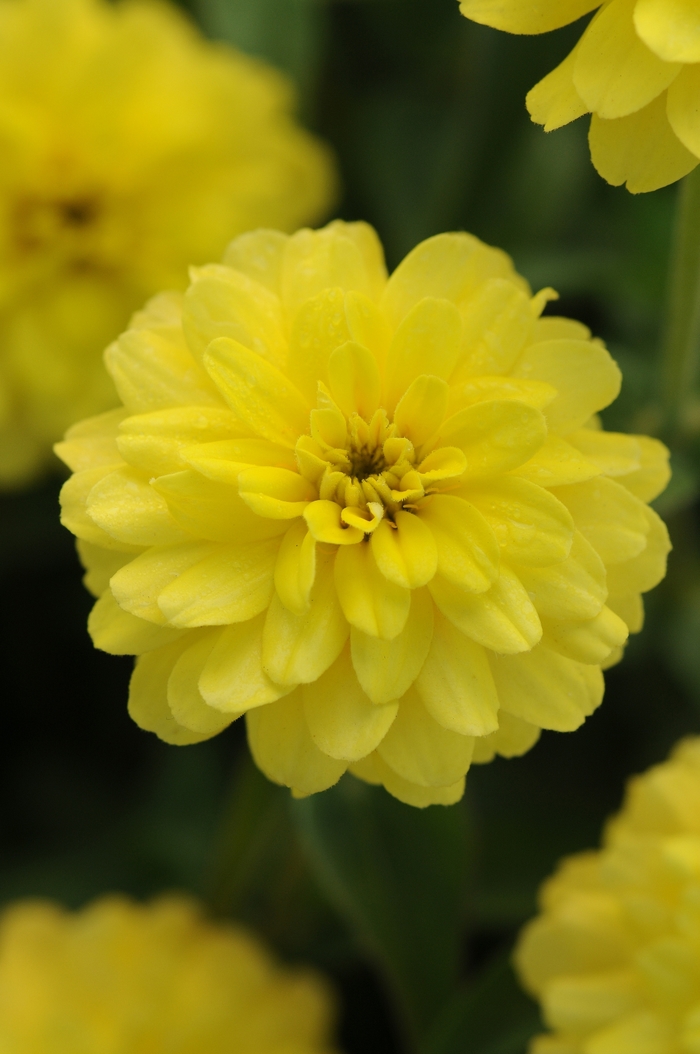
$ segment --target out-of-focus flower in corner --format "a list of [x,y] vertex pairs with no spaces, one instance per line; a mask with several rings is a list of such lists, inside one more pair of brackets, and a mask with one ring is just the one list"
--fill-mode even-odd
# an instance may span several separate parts
[[517,34],[537,34],[553,30],[596,11],[573,50],[563,62],[531,90],[526,99],[532,119],[550,131],[592,112],[589,138],[592,160],[600,175],[614,186],[625,183],[632,193],[652,191],[682,178],[700,163],[700,15],[695,0],[609,0],[601,5],[600,0],[460,0],[461,11],[468,19]]
[[700,1052],[700,737],[682,740],[668,761],[631,780],[622,809],[608,824],[600,851],[583,853],[564,860],[556,874],[546,882],[541,891],[541,914],[528,924],[521,937],[514,960],[525,986],[541,1003],[545,1022],[552,1032],[534,1039],[531,1054],[682,1054]]
[[176,744],[210,738],[245,712],[254,760],[269,777],[303,796],[332,786],[346,769],[415,806],[460,799],[469,763],[528,751],[543,728],[572,731],[600,704],[604,688],[601,668],[619,659],[628,632],[642,628],[642,593],[663,577],[669,543],[665,525],[647,504],[668,482],[667,450],[656,439],[604,432],[594,415],[615,399],[621,373],[602,344],[576,321],[540,316],[552,290],[533,295],[504,253],[467,234],[441,234],[418,245],[387,280],[381,245],[368,225],[336,222],[319,231],[249,233],[233,241],[223,263],[195,269],[186,295],[156,297],[105,355],[124,407],[73,427],[56,451],[75,472],[62,491],[63,523],[76,534],[89,588],[99,597],[88,623],[95,645],[109,652],[139,654],[130,689],[130,713],[139,725]]
[[0,0],[0,144],[0,488],[25,484],[50,464],[52,444],[72,421],[116,404],[115,393],[102,368],[101,351],[125,326],[131,313],[149,296],[164,288],[185,288],[188,265],[218,258],[232,236],[257,225],[272,225],[288,231],[324,217],[336,190],[333,164],[325,147],[294,122],[292,85],[276,71],[225,46],[205,41],[174,6],[151,0]]
[[195,903],[182,896],[167,896],[142,906],[118,895],[101,898],[79,912],[71,913],[48,901],[21,901],[7,907],[0,919],[0,1049],[17,1054],[142,1054],[155,1050],[186,1054],[331,1054],[332,994],[321,977],[307,970],[280,967],[254,937],[234,926],[207,922]]

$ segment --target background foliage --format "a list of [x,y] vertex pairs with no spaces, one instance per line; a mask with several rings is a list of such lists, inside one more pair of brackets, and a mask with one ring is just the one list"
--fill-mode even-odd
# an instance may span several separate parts
[[[0,898],[49,894],[73,905],[117,887],[140,897],[174,886],[204,895],[217,913],[242,918],[262,932],[283,956],[314,961],[335,976],[341,992],[342,1043],[347,1054],[417,1050],[424,1054],[519,1054],[537,1025],[537,1010],[517,988],[507,961],[516,929],[534,911],[536,887],[561,855],[596,844],[604,817],[618,806],[626,776],[662,759],[675,738],[700,729],[700,572],[696,497],[700,466],[692,435],[674,450],[675,482],[657,505],[669,521],[675,546],[668,579],[649,599],[646,629],[630,645],[624,664],[609,673],[605,704],[574,736],[548,733],[527,757],[473,769],[462,805],[418,812],[347,776],[332,792],[298,803],[262,778],[249,761],[239,725],[209,743],[181,749],[165,746],[130,723],[125,705],[130,663],[94,652],[84,627],[91,600],[82,587],[71,538],[57,523],[58,476],[32,492],[0,500],[0,570],[5,611],[0,646],[5,698],[0,773]],[[298,84],[304,120],[334,144],[345,188],[336,214],[376,225],[392,267],[418,240],[444,229],[466,229],[508,250],[534,287],[553,284],[563,295],[555,310],[581,319],[606,340],[624,371],[624,393],[606,417],[607,427],[654,431],[657,426],[657,355],[676,188],[637,198],[602,183],[589,164],[584,121],[547,136],[529,122],[523,101],[526,90],[565,55],[580,31],[576,26],[541,38],[512,38],[461,19],[456,0],[189,0],[188,8],[207,32],[286,68]]]

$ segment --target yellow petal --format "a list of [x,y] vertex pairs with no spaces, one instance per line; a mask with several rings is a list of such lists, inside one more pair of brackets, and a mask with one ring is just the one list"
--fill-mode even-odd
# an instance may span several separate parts
[[308,432],[309,406],[300,392],[279,370],[258,355],[229,338],[219,338],[209,345],[203,359],[205,367],[240,423],[254,435],[293,448],[299,435]]
[[205,371],[195,360],[181,337],[181,341],[144,329],[130,329],[105,351],[105,363],[121,400],[130,413],[137,414],[178,406],[199,405],[224,406],[223,400]]
[[579,95],[574,84],[573,76],[576,59],[575,49],[552,71],[532,88],[526,97],[526,106],[534,122],[544,125],[544,130],[548,132],[559,128],[584,115],[588,108]]
[[375,300],[384,281],[382,252],[375,234],[366,223],[349,224],[336,221],[319,231],[300,230],[287,240],[284,252],[281,281],[282,298],[288,317],[293,320],[303,303],[333,286],[346,291],[355,290]]
[[352,765],[349,770],[359,778],[371,783],[382,784],[389,793],[403,803],[418,808],[425,808],[432,805],[453,805],[463,797],[465,785],[464,777],[448,787],[424,787],[403,779],[375,753]]
[[631,634],[640,632],[644,624],[644,607],[642,597],[638,593],[616,594],[611,594],[608,598],[608,605],[626,624]]
[[500,709],[498,716],[499,726],[496,731],[487,736],[480,737],[475,740],[474,754],[472,759],[473,763],[483,763],[490,762],[497,754],[507,758],[518,757],[530,750],[540,737],[541,731],[538,727]]
[[512,656],[489,656],[490,662],[502,709],[542,728],[558,731],[574,731],[595,710],[602,700],[604,683],[599,667],[580,663],[559,655],[541,645],[527,654]]
[[547,428],[542,413],[533,407],[513,400],[494,401],[475,403],[457,412],[444,423],[440,431],[442,442],[461,448],[467,459],[466,478],[479,478],[507,472],[528,461],[544,443],[547,435]]
[[292,614],[275,595],[271,601],[266,620],[263,638],[263,667],[268,676],[276,683],[281,685],[313,682],[335,661],[348,637],[349,629],[338,600],[333,580],[333,556],[318,552],[317,557],[317,574],[310,596],[309,609],[304,615]]
[[700,86],[700,69],[696,64],[682,68],[678,78],[669,86],[667,104],[667,115],[671,128],[680,141],[696,158],[700,157],[700,118],[698,114],[697,99]]
[[697,7],[693,0],[637,0],[634,12],[634,22],[636,30],[640,37],[652,51],[667,63],[700,63],[700,20]]
[[261,466],[243,470],[238,477],[239,494],[252,511],[260,516],[281,519],[291,519],[302,515],[307,506],[316,496],[316,488],[297,472],[282,468]]
[[600,5],[598,0],[532,0],[526,4],[515,0],[461,0],[460,9],[466,17],[480,23],[513,33],[526,34],[537,34],[551,31],[578,19]]
[[474,236],[465,233],[439,234],[422,242],[406,256],[389,278],[380,304],[391,325],[397,327],[413,308],[425,297],[445,299],[459,305],[471,297],[480,286],[491,278],[506,278],[523,288],[525,284],[515,273],[512,262],[505,252],[486,245]]
[[310,404],[315,403],[318,381],[329,384],[329,360],[332,353],[352,339],[345,313],[345,294],[341,288],[330,288],[324,290],[302,305],[294,321],[285,371]]
[[174,641],[181,635],[182,631],[158,625],[137,617],[122,609],[117,603],[109,589],[100,598],[92,608],[88,621],[88,631],[95,647],[111,654],[120,655],[139,655]]
[[543,316],[536,320],[533,339],[533,343],[538,343],[550,340],[569,339],[585,341],[591,339],[591,332],[586,326],[579,322],[562,316]]
[[574,526],[571,514],[562,502],[549,491],[525,480],[514,477],[504,477],[500,479],[464,487],[462,493],[477,509],[491,527],[505,557],[520,564],[532,566],[542,566],[565,559],[571,548]]
[[607,591],[605,566],[596,551],[580,532],[575,531],[569,556],[564,560],[546,567],[539,568],[522,566],[518,568],[518,575],[540,615],[551,618],[564,620],[593,618],[599,613],[605,601]]
[[233,414],[223,407],[205,406],[189,406],[172,408],[129,417],[120,424],[117,445],[122,458],[134,467],[143,470],[149,477],[163,475],[186,468],[182,455],[183,450],[193,444],[204,443],[208,444],[227,439],[238,434],[240,430]]
[[285,247],[289,236],[277,230],[261,228],[238,236],[230,242],[224,253],[223,262],[226,266],[241,272],[274,293],[279,295],[282,262]]
[[340,760],[355,761],[371,753],[384,737],[396,716],[399,704],[395,702],[380,706],[373,704],[359,685],[353,669],[347,646],[334,664],[315,682],[303,687],[304,712],[311,736],[317,747],[329,756]]
[[457,584],[466,590],[476,593],[486,591],[497,578],[500,561],[499,547],[493,531],[481,514],[468,502],[456,496],[439,494],[431,497],[421,508],[418,514],[422,522],[428,525],[434,537],[438,555],[437,572],[448,580]]
[[361,544],[339,548],[335,560],[334,569],[335,583],[339,600],[345,617],[350,624],[366,634],[388,640],[394,639],[404,628],[409,612],[411,601],[411,590],[392,583],[379,571],[370,544]]
[[86,573],[83,578],[83,583],[93,596],[99,597],[108,589],[111,577],[122,567],[134,558],[134,553],[103,549],[81,539],[76,539],[76,545],[77,553]]
[[642,986],[633,969],[619,971],[608,971],[585,976],[563,976],[553,978],[548,984],[543,994],[543,1012],[550,1027],[579,1035],[594,1032],[643,1005],[645,996]]
[[174,520],[163,497],[151,485],[147,477],[138,470],[127,467],[113,471],[94,485],[87,498],[87,512],[94,523],[119,542],[140,546],[164,545],[186,540],[187,536]]
[[658,440],[647,436],[633,436],[640,449],[640,467],[635,471],[620,478],[619,482],[638,498],[645,502],[650,502],[660,494],[666,488],[671,476],[669,461],[670,454],[668,448]]
[[[379,365],[384,363],[392,335],[386,317],[376,304],[365,295],[356,291],[350,291],[345,294],[345,312],[353,341],[370,351]],[[378,292],[377,299],[382,294]]]
[[465,591],[438,575],[430,584],[429,589],[438,609],[462,632],[478,644],[502,654],[514,654],[530,650],[539,640],[542,632],[539,618],[530,598],[517,576],[502,563],[498,580],[485,592],[476,595]]
[[330,544],[351,545],[359,543],[364,537],[363,531],[356,527],[345,524],[341,517],[341,507],[335,502],[326,499],[311,502],[304,510],[304,518],[313,537],[318,541]]
[[257,465],[295,470],[297,466],[295,455],[289,448],[259,438],[242,438],[188,445],[181,450],[183,460],[209,479],[237,487],[239,474],[246,468]]
[[602,345],[590,341],[562,339],[553,339],[530,345],[523,353],[513,370],[513,375],[527,379],[545,381],[557,389],[558,395],[546,409],[545,416],[550,430],[564,435],[584,424],[590,416],[610,404],[619,394],[621,379],[620,370]]
[[483,284],[462,308],[463,326],[462,354],[459,365],[451,380],[451,384],[458,384],[480,376],[504,374],[509,372],[526,343],[530,343],[535,322],[529,297],[520,285],[503,278],[492,278]]
[[218,264],[210,264],[190,270],[190,285],[185,295],[183,306],[183,327],[189,346],[196,358],[200,360],[211,341],[220,337],[230,338],[276,365],[281,365],[286,355],[286,344],[281,307],[278,297],[262,285],[230,267]]
[[204,700],[198,688],[198,680],[204,666],[220,636],[220,630],[208,632],[201,636],[182,653],[175,663],[168,679],[167,692],[168,706],[179,725],[201,735],[215,735],[229,725],[234,718],[230,715],[209,707]]
[[530,460],[513,471],[513,475],[547,488],[580,482],[592,478],[601,472],[599,465],[581,455],[578,449],[570,443],[571,436],[581,434],[580,432],[570,433],[566,440],[550,434],[544,443]]
[[221,545],[197,563],[185,570],[162,590],[158,598],[158,606],[172,626],[191,628],[206,625],[221,625],[251,619],[267,607],[273,594],[274,582],[274,569],[279,543],[275,539],[246,545]]
[[283,538],[278,553],[275,565],[274,578],[277,594],[284,606],[296,614],[303,615],[309,608],[311,591],[315,579],[316,567],[316,542],[308,530],[305,522],[301,521],[292,525]]
[[437,566],[437,548],[432,532],[418,516],[406,511],[398,511],[394,517],[395,526],[390,526],[389,521],[383,520],[371,535],[370,543],[375,560],[382,574],[391,582],[399,586],[410,589],[416,589],[430,581],[435,573]]
[[628,636],[628,629],[623,620],[605,605],[597,616],[590,620],[571,622],[543,622],[543,644],[561,654],[576,661],[589,664],[602,664],[615,649],[624,645]]
[[[419,464],[417,470],[421,485],[427,489],[430,484],[436,481],[454,479],[464,473],[467,467],[466,455],[458,447],[440,447],[429,454]],[[413,472],[406,475],[413,477]]]
[[415,690],[409,690],[400,701],[396,718],[377,748],[378,754],[398,775],[409,782],[428,787],[450,785],[461,779],[467,772],[471,762],[474,742],[473,737],[458,734],[443,727],[431,717]]
[[418,302],[402,321],[398,327],[388,352],[386,368],[386,388],[384,406],[390,414],[403,394],[415,379],[424,373],[428,364],[432,374],[444,380],[449,380],[458,360],[462,337],[462,322],[458,309],[448,300],[426,296]]
[[110,466],[99,466],[74,473],[63,485],[60,493],[61,515],[61,523],[78,538],[98,547],[115,550],[138,552],[143,547],[119,542],[96,524],[87,511],[87,499],[94,486],[110,473]]
[[543,381],[529,381],[509,376],[491,376],[486,375],[458,381],[453,379],[450,386],[449,405],[449,412],[452,413],[467,406],[480,402],[511,400],[521,402],[540,410],[544,409],[557,395],[556,389]]
[[585,428],[570,433],[567,438],[569,443],[582,453],[586,459],[596,465],[601,473],[609,477],[625,476],[641,468],[641,447],[636,436]]
[[237,715],[248,710],[277,700],[293,689],[275,685],[265,673],[262,667],[262,639],[265,616],[261,614],[255,618],[245,622],[227,626],[219,637],[200,674],[198,685],[202,697],[209,706],[227,713]]
[[101,466],[114,467],[122,460],[117,445],[118,426],[126,415],[125,408],[121,407],[82,421],[67,430],[64,441],[54,444],[54,452],[74,473]]
[[165,624],[165,618],[157,602],[161,592],[186,570],[219,549],[215,542],[193,542],[168,546],[152,547],[119,569],[112,577],[110,585],[116,600],[123,609],[139,617],[161,625]]
[[573,77],[576,90],[589,110],[606,119],[619,118],[640,110],[665,90],[678,73],[680,65],[664,62],[647,47],[637,34],[633,19],[633,13],[637,0],[612,0],[600,10],[588,26],[577,48]]
[[626,1015],[605,1028],[598,1030],[595,1036],[587,1044],[586,1054],[661,1054],[667,1054],[675,1044],[675,1033],[667,1017],[645,1010]]
[[439,377],[423,374],[415,378],[400,399],[394,414],[394,421],[399,435],[408,438],[417,449],[438,431],[445,415],[448,397],[448,384]]
[[325,790],[336,783],[347,767],[345,762],[336,760],[323,753],[313,742],[304,715],[301,691],[297,690],[278,701],[249,711],[246,716],[249,746],[255,762],[267,777],[277,783],[293,788],[301,794],[310,794]]
[[284,520],[258,517],[242,499],[235,487],[213,481],[190,469],[157,478],[153,483],[154,489],[165,498],[173,519],[190,535],[215,541],[237,543],[251,542],[279,536],[288,528]]
[[341,512],[341,521],[348,526],[359,529],[366,535],[372,533],[377,527],[382,520],[384,515],[384,509],[380,502],[368,502],[366,509],[359,507],[345,507]]
[[498,729],[498,697],[484,649],[470,640],[441,615],[437,614],[430,651],[414,685],[428,713],[443,727],[463,736],[484,736]]
[[600,176],[616,187],[625,183],[631,193],[649,192],[675,182],[690,172],[698,163],[698,158],[686,148],[674,132],[667,117],[666,94],[662,94],[642,110],[615,120],[605,120],[593,114],[589,135],[589,144],[593,163]]
[[620,594],[646,592],[658,584],[665,575],[667,558],[671,545],[666,526],[654,510],[645,507],[645,515],[649,530],[646,540],[646,545],[642,552],[630,560],[615,564],[608,569],[608,586],[611,593]]
[[606,565],[622,562],[638,555],[646,547],[646,538],[650,528],[645,505],[616,482],[602,477],[598,477],[590,481],[556,489],[555,494],[571,512],[577,528],[592,545]]
[[347,424],[344,416],[336,406],[325,406],[321,408],[312,410],[310,414],[310,429],[312,437],[323,449],[338,449],[342,450],[346,447],[348,439]]
[[175,720],[167,701],[167,690],[168,680],[175,663],[189,643],[189,634],[184,639],[157,649],[140,657],[137,661],[130,681],[128,711],[133,720],[141,729],[156,733],[161,740],[174,745],[184,745],[200,742],[211,737],[212,733],[197,733],[183,727]]
[[353,341],[349,341],[333,350],[328,360],[328,374],[331,393],[338,406],[348,418],[354,411],[369,422],[380,404],[381,380],[376,359],[367,348]]
[[433,629],[433,607],[430,597],[425,590],[417,590],[411,593],[411,606],[408,618],[402,632],[390,641],[367,635],[353,627],[351,633],[351,646],[352,662],[360,684],[373,703],[380,705],[393,701],[403,696],[418,675],[429,651]]

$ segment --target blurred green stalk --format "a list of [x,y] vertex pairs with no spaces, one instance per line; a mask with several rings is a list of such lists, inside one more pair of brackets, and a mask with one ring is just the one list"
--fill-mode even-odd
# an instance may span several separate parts
[[662,346],[662,435],[670,442],[681,438],[684,425],[684,410],[696,383],[700,353],[700,165],[682,181],[679,191],[674,239],[672,251],[666,328]]

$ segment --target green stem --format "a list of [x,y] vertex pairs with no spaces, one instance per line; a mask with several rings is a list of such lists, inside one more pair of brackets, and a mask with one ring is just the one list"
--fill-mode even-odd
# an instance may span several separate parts
[[662,347],[663,435],[670,440],[678,438],[683,426],[683,411],[696,381],[700,356],[700,165],[684,179],[679,191],[676,225],[672,255],[669,300],[665,338]]

